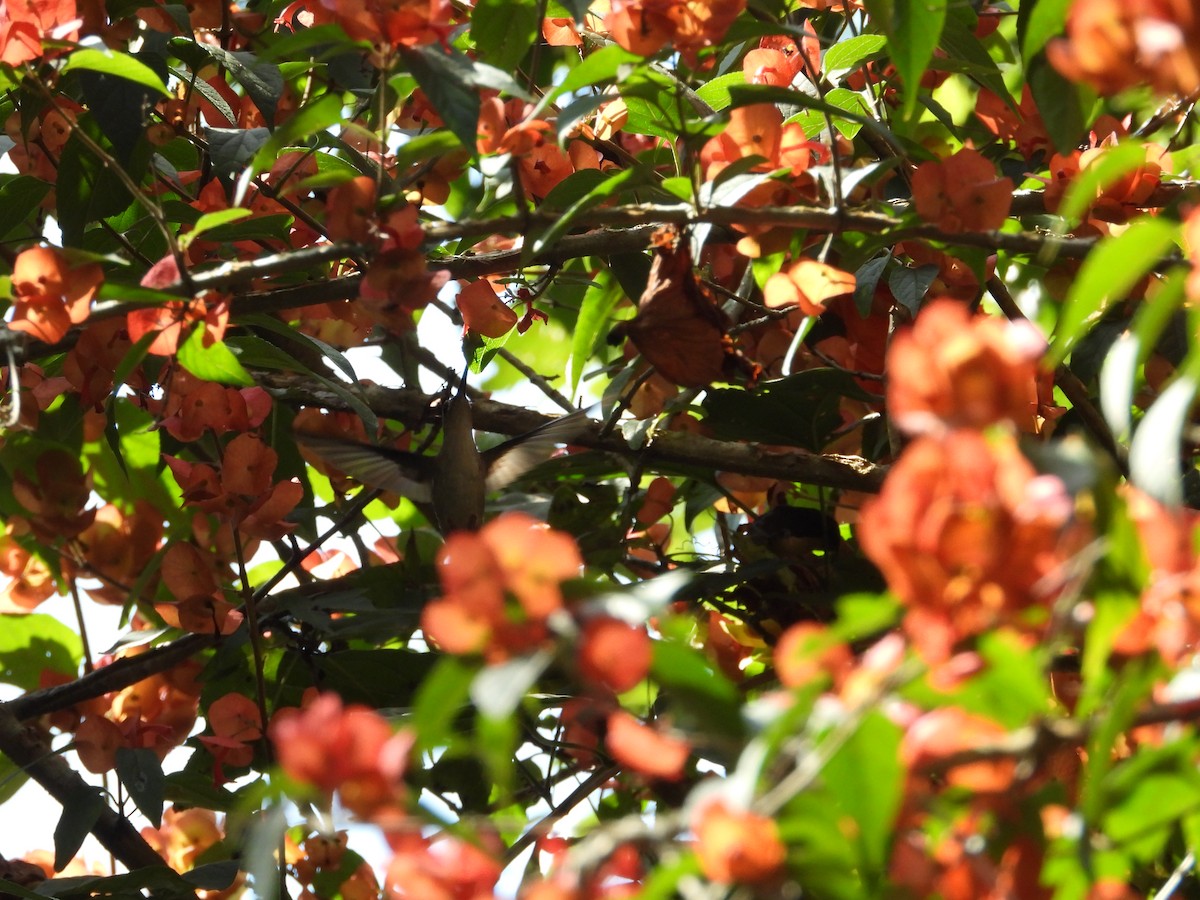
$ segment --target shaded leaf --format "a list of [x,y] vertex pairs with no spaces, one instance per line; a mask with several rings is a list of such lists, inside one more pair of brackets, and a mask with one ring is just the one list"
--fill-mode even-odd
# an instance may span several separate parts
[[170,41],[171,50],[196,71],[211,63],[215,63],[225,68],[233,79],[241,86],[262,114],[269,128],[275,123],[277,105],[285,87],[285,82],[277,64],[260,58],[252,52],[231,52],[217,46],[184,38],[175,38]]
[[1146,216],[1132,221],[1124,232],[1100,242],[1084,261],[1070,288],[1059,319],[1048,361],[1051,366],[1062,362],[1075,344],[1113,303],[1122,300],[1140,279],[1155,266],[1174,243],[1178,232],[1178,226],[1159,218]]
[[270,130],[264,127],[246,129],[230,128],[205,128],[204,130],[214,170],[229,181],[236,178],[247,168],[261,147],[270,138]]
[[102,813],[107,807],[104,795],[99,788],[92,787],[80,782],[63,804],[63,810],[54,832],[54,866],[56,870],[61,870],[73,859]]
[[764,383],[754,390],[721,389],[710,391],[704,402],[710,424],[721,439],[728,439],[735,434],[738,439],[797,446],[814,451],[821,450],[831,433],[843,424],[839,408],[842,396],[865,400],[874,399],[860,388],[848,373],[826,368],[801,371],[785,378]]
[[541,24],[538,0],[478,0],[471,16],[470,34],[482,58],[503,70],[514,70],[521,61],[539,33]]
[[147,748],[118,747],[116,751],[116,772],[136,806],[155,828],[161,827],[165,795],[165,778],[161,763],[154,751]]

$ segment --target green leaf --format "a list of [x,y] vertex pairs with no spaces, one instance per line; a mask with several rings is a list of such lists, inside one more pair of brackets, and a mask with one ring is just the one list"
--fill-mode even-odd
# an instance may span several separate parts
[[283,213],[246,217],[233,222],[214,226],[209,230],[206,240],[223,243],[231,243],[241,241],[266,240],[284,240],[295,218],[291,215]]
[[1122,442],[1127,441],[1132,425],[1132,415],[1130,407],[1132,401],[1142,347],[1140,340],[1133,334],[1126,332],[1117,338],[1106,353],[1099,377],[1100,399],[1101,410],[1116,440]]
[[578,65],[573,68],[551,96],[559,96],[566,93],[579,91],[584,88],[597,86],[603,83],[616,79],[622,67],[633,66],[643,63],[642,58],[615,44],[610,44],[589,55]]
[[481,373],[515,333],[515,328],[511,328],[508,332],[496,338],[474,335],[469,335],[464,349],[471,351],[468,356],[470,371],[477,373]]
[[206,231],[251,215],[251,210],[243,208],[235,207],[215,211],[201,216],[190,231],[180,236],[178,241],[181,249],[186,249],[190,243]]
[[286,86],[278,64],[258,58],[256,54],[249,52],[230,52],[220,47],[181,37],[170,40],[170,47],[173,52],[196,71],[211,63],[215,63],[225,68],[233,79],[242,87],[261,113],[268,127],[273,127],[276,116],[277,104]]
[[998,96],[1012,109],[1017,109],[1017,103],[1011,94],[996,63],[966,23],[956,16],[950,16],[946,20],[939,45],[945,50],[949,58],[969,63],[971,68],[967,74],[989,91]]
[[939,272],[937,265],[925,265],[915,268],[900,265],[893,268],[888,278],[888,286],[898,302],[914,315],[918,310],[922,301]]
[[568,395],[574,397],[585,366],[591,358],[601,336],[608,330],[612,312],[623,298],[624,294],[616,278],[608,273],[602,273],[595,284],[589,286],[584,296],[577,321],[572,334],[572,345],[569,368],[570,389]]
[[49,191],[51,186],[45,182],[27,175],[19,175],[6,174],[0,176],[0,239],[7,237],[17,226],[29,220]]
[[[256,366],[283,371],[303,370],[318,380],[324,388],[337,396],[362,419],[368,434],[376,433],[378,426],[377,416],[356,392],[348,385],[308,368],[291,355],[256,335],[236,335],[230,337],[227,343],[238,348],[239,354]],[[300,332],[292,332],[292,336],[299,339]]]
[[863,264],[855,273],[856,285],[854,295],[854,305],[861,318],[867,318],[870,314],[873,306],[875,291],[884,272],[894,255],[890,249],[882,255],[874,257]]
[[342,96],[334,93],[325,93],[299,109],[286,120],[257,151],[250,169],[255,174],[269,169],[286,147],[296,143],[302,143],[344,120]]
[[1129,290],[1149,271],[1155,266],[1174,243],[1178,233],[1178,226],[1160,218],[1145,216],[1132,221],[1122,234],[1102,240],[1085,260],[1069,291],[1060,315],[1047,363],[1054,367],[1064,360],[1075,344],[1099,319],[1112,303],[1123,299]]
[[703,404],[707,414],[706,423],[713,427],[719,439],[738,439],[796,446],[819,453],[832,432],[841,427],[840,403],[843,397],[865,400],[871,399],[847,372],[825,368],[808,370],[761,384],[756,391],[727,388],[709,390]]
[[213,105],[216,110],[224,119],[226,124],[232,126],[237,124],[237,117],[225,98],[210,84],[205,80],[197,78],[193,79],[185,73],[172,68],[168,71],[182,83],[187,84],[208,102]]
[[25,771],[6,756],[0,754],[0,803],[4,803],[11,799],[30,778]]
[[160,828],[164,804],[165,779],[161,763],[154,751],[146,748],[119,747],[116,751],[116,773],[137,807],[155,828]]
[[416,136],[400,146],[396,155],[396,171],[405,171],[415,164],[430,159],[437,158],[458,148],[461,144],[454,134],[448,131],[440,129],[423,135]]
[[552,188],[542,201],[542,208],[550,210],[564,210],[570,208],[580,200],[586,197],[594,190],[609,180],[610,174],[597,169],[582,169],[572,173]]
[[1082,93],[1083,88],[1075,83],[1067,80],[1050,65],[1042,53],[1028,61],[1026,69],[1026,81],[1037,108],[1041,114],[1049,135],[1057,151],[1068,155],[1076,148],[1085,132],[1087,104]]
[[27,888],[5,879],[0,878],[0,892],[20,898],[27,898],[27,900],[47,900],[47,895],[33,892]]
[[107,807],[103,792],[98,788],[92,787],[80,782],[77,787],[63,803],[63,810],[54,832],[54,866],[56,870],[61,870],[74,858],[93,826]]
[[44,669],[73,677],[77,674],[83,651],[80,637],[75,631],[53,617],[45,614],[35,613],[24,615],[0,615],[0,682],[17,686],[27,691],[36,690],[40,685],[40,676]]
[[73,51],[62,69],[62,75],[77,70],[87,70],[117,77],[130,81],[147,88],[165,97],[172,96],[158,75],[148,66],[128,54],[91,48],[86,48]]
[[1040,53],[1050,39],[1062,33],[1064,29],[1066,14],[1073,0],[1037,0],[1037,3],[1022,3],[1019,10],[1018,21],[1018,33],[1022,59],[1027,63]]
[[725,110],[731,104],[730,86],[745,84],[745,74],[740,71],[733,71],[719,76],[705,83],[696,90],[697,96],[704,101],[715,111]]
[[249,314],[239,317],[239,322],[272,332],[289,341],[297,341],[309,345],[317,350],[346,376],[351,383],[357,383],[360,379],[348,358],[338,349],[319,339],[289,327],[276,318],[263,314]]
[[[814,139],[827,129],[830,122],[843,136],[853,139],[863,127],[861,120],[863,116],[869,116],[871,112],[864,98],[858,93],[842,88],[833,88],[825,93],[825,109],[805,109],[788,120],[800,123],[809,139]],[[834,111],[843,111],[854,117],[848,118]]]
[[[550,246],[571,228],[574,221],[580,214],[606,200],[622,189],[641,180],[642,176],[641,170],[635,167],[621,170],[614,174],[602,174],[602,180],[575,201],[543,232],[530,242],[528,251],[523,251],[523,257],[532,258]],[[592,183],[596,180],[594,175],[589,175],[586,180],[579,180],[584,184]]]
[[414,700],[412,722],[414,730],[418,737],[418,751],[426,751],[445,744],[452,722],[465,707],[477,668],[458,658],[451,656],[443,656],[430,674],[421,685]]
[[700,651],[681,642],[669,640],[661,640],[654,643],[651,671],[654,680],[667,691],[680,718],[690,718],[694,727],[705,734],[727,736],[740,734],[742,727],[737,690],[721,672],[713,667]]
[[252,376],[245,369],[231,350],[223,341],[214,341],[206,346],[206,330],[202,327],[196,327],[187,339],[178,349],[178,361],[189,372],[202,380],[237,386],[253,386],[255,382]]
[[626,133],[655,136],[670,141],[677,140],[685,130],[677,102],[675,85],[665,78],[657,80],[648,77],[634,84],[622,85],[621,96],[626,104],[628,115],[623,129]]
[[916,109],[920,91],[920,80],[927,68],[941,37],[946,18],[948,0],[867,0],[866,7],[873,19],[878,19],[884,27],[892,60],[903,82],[903,116],[910,120]]
[[[79,135],[73,132],[66,142],[59,160],[56,187],[56,214],[63,233],[63,246],[83,247],[84,232],[100,219],[122,213],[134,200],[112,169],[83,143]],[[83,115],[77,121],[77,127],[109,152],[113,152],[110,143],[91,116]],[[148,169],[149,143],[142,140],[139,151],[129,162],[129,171],[145,173]]]
[[460,54],[447,54],[438,47],[422,47],[414,48],[400,47],[401,54],[410,72],[421,87],[449,130],[457,137],[464,148],[474,154],[477,145],[480,104],[479,93],[467,78],[468,64]]
[[471,684],[469,694],[471,701],[482,714],[491,719],[506,719],[512,716],[527,692],[531,689],[552,660],[551,654],[545,650],[484,667],[476,675]]
[[471,17],[470,35],[483,59],[503,70],[515,70],[540,32],[541,21],[538,0],[480,0],[475,4]]
[[840,811],[855,823],[854,835],[861,862],[860,876],[869,884],[878,885],[885,876],[893,826],[904,791],[904,772],[899,753],[901,730],[881,712],[874,711],[865,716],[856,732],[825,765],[823,781],[837,800]]
[[887,44],[887,37],[876,34],[864,34],[835,43],[826,53],[822,65],[826,77],[835,82],[839,80],[838,75],[857,69],[866,62],[881,55]]
[[[238,860],[234,859],[228,859],[197,866],[181,876],[184,881],[201,889],[213,891],[221,891],[231,886],[239,870]],[[351,852],[346,856],[356,855]]]
[[214,170],[227,179],[234,179],[241,175],[251,163],[258,151],[270,137],[270,132],[265,126],[247,129],[229,128],[205,128],[204,132]]

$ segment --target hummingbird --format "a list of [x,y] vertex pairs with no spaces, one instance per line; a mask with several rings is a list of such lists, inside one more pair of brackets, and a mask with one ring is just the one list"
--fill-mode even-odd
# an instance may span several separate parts
[[296,438],[324,459],[368,487],[400,494],[417,503],[431,503],[437,528],[444,534],[459,530],[477,530],[483,523],[485,494],[504,487],[548,458],[556,444],[570,440],[586,421],[581,409],[480,453],[474,438],[470,399],[460,390],[447,403],[443,415],[441,448],[434,457],[344,439],[298,434]]

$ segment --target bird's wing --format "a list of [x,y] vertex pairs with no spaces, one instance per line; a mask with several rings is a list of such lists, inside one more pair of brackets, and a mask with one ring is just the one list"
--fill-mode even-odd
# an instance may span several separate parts
[[483,453],[486,474],[486,487],[488,491],[496,490],[514,481],[544,461],[548,459],[557,444],[568,442],[580,432],[588,420],[583,410],[578,410],[524,434],[519,435]]
[[324,460],[364,485],[402,495],[416,502],[430,502],[431,492],[432,460],[423,456],[394,449],[331,437],[297,434],[297,440],[312,450]]

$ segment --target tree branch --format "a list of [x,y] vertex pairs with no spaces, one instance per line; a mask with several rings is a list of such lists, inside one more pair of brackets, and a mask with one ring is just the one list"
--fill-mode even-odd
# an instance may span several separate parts
[[[814,485],[873,493],[878,491],[887,468],[857,456],[812,453],[806,450],[769,448],[749,443],[724,442],[684,432],[660,432],[644,447],[635,450],[619,434],[602,435],[599,422],[589,422],[572,441],[573,445],[637,460],[643,468],[667,471],[706,472],[725,471]],[[260,383],[279,401],[340,410],[350,410],[345,400],[309,377],[271,372],[259,377]],[[482,430],[509,435],[522,434],[548,422],[550,418],[531,410],[486,399],[475,400],[473,409],[475,425]],[[433,398],[418,391],[389,389],[376,386],[359,385],[360,398],[379,415],[408,423],[420,420]]]
[[[51,751],[36,730],[23,725],[10,704],[0,704],[0,751],[42,787],[69,812],[69,804],[76,802],[81,794],[91,789],[79,774],[74,771],[63,757]],[[154,851],[126,817],[106,805],[90,830],[107,850],[131,871],[151,867],[159,868],[165,865],[161,857]]]

